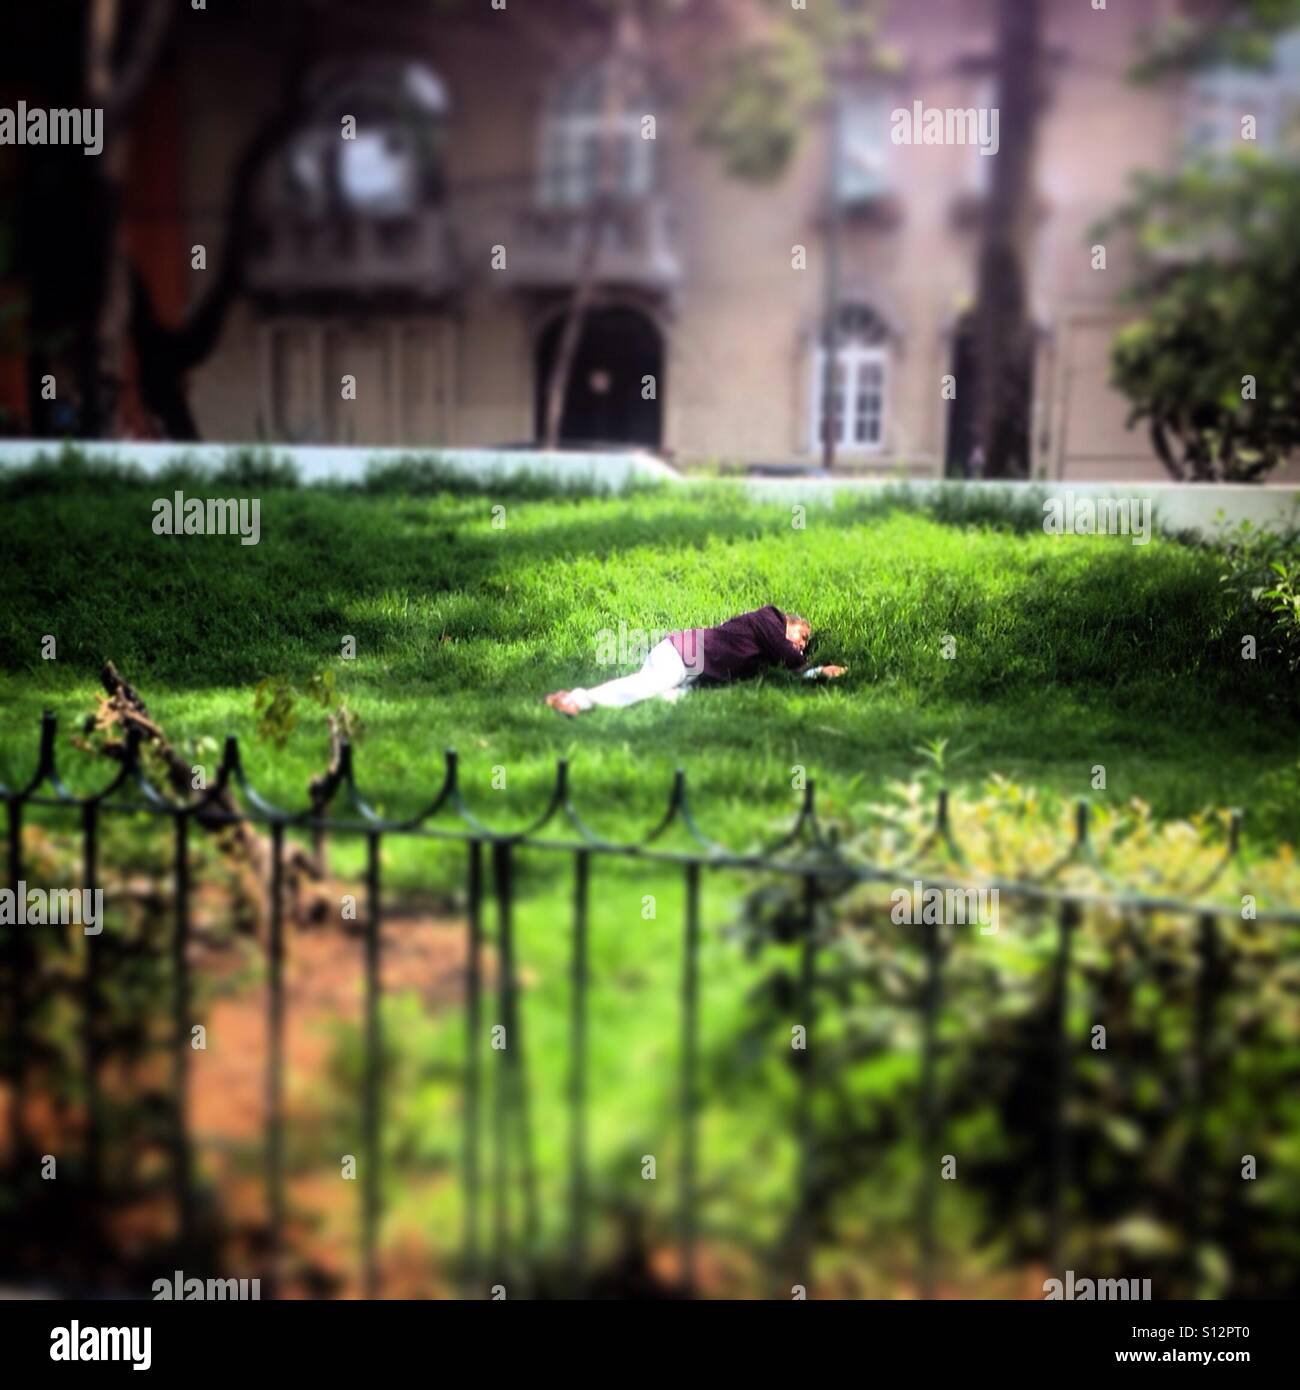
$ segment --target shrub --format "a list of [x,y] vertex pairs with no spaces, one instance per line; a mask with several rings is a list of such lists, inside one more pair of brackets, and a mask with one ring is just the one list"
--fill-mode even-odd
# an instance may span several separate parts
[[1219,579],[1238,610],[1243,624],[1243,634],[1257,636],[1257,658],[1277,660],[1293,673],[1300,668],[1300,532],[1256,527],[1245,520],[1235,528],[1225,528],[1221,545],[1225,568]]
[[[1196,914],[1082,904],[1070,933],[1063,1122],[1068,1152],[1068,1253],[1099,1274],[1150,1277],[1164,1293],[1256,1296],[1291,1285],[1300,1270],[1300,1242],[1281,1231],[1296,1213],[1295,1099],[1287,1077],[1300,1057],[1296,929],[1247,917],[1246,893],[1260,911],[1297,902],[1300,874],[1290,846],[1250,863],[1239,858],[1214,816],[1162,823],[1141,802],[1095,810],[1088,839],[1067,854],[1068,812],[1059,800],[995,777],[979,797],[956,808],[952,841],[933,831],[934,785],[897,783],[888,799],[845,818],[839,841],[853,855],[893,871],[877,882],[845,883],[821,899],[812,922],[819,949],[808,1025],[817,1059],[812,1114],[817,1176],[803,1220],[830,1248],[853,1237],[875,1174],[914,1175],[921,1035],[929,982],[926,928],[896,921],[894,892],[915,882],[1043,881],[1073,893],[1231,903],[1208,936]],[[936,1011],[936,1090],[947,1150],[961,1155],[961,1194],[944,1200],[970,1222],[963,1240],[1017,1267],[1046,1258],[1056,1109],[1058,909],[1024,904],[1003,892],[991,935],[977,925],[934,924],[933,946],[942,980]],[[757,996],[755,1035],[769,1037],[799,1018],[798,964],[781,953],[807,934],[807,904],[798,881],[763,885],[749,896],[742,922],[751,949],[774,955],[767,983]],[[1269,1155],[1270,1179],[1242,1185],[1239,1169],[1242,1154]],[[912,1219],[907,1202],[891,1218],[895,1240],[903,1239]],[[1198,1054],[1206,1059],[1202,1088],[1187,1065]],[[770,1071],[754,1082],[754,1100],[771,1090]],[[804,1055],[790,1053],[787,1067],[799,1074]]]

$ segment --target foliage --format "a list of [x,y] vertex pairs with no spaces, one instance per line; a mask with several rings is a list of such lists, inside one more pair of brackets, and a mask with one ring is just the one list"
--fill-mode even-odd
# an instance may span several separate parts
[[[1293,1234],[1300,1160],[1292,1140],[1299,1114],[1293,1083],[1300,1061],[1298,932],[1243,916],[1244,893],[1261,910],[1297,902],[1300,872],[1292,847],[1248,866],[1229,855],[1222,821],[1205,817],[1161,824],[1143,803],[1094,808],[1087,847],[1065,852],[1068,815],[1058,799],[995,776],[976,799],[961,802],[951,843],[933,835],[933,787],[925,782],[897,783],[883,802],[850,812],[838,825],[844,850],[888,869],[884,880],[826,895],[817,905],[814,932],[820,946],[809,1044],[815,1053],[813,1175],[806,1219],[829,1249],[860,1228],[863,1204],[883,1173],[911,1172],[920,1079],[916,1062],[928,976],[924,931],[894,916],[896,885],[950,880],[1042,882],[1083,894],[1141,894],[1226,903],[1209,948],[1196,916],[1086,908],[1071,928],[1072,960],[1066,1020],[1069,1083],[1063,1111],[1069,1158],[1067,1265],[1106,1277],[1152,1277],[1160,1294],[1258,1295],[1288,1287],[1300,1276],[1300,1242]],[[961,1197],[943,1197],[942,1223],[976,1195],[975,1243],[1014,1265],[1046,1258],[1056,1065],[1054,966],[1061,939],[1056,917],[1002,892],[991,933],[974,924],[936,926],[942,1001],[937,1018],[944,1151],[958,1155]],[[781,881],[751,893],[742,922],[751,949],[777,957],[755,996],[755,1034],[768,1037],[799,1013],[795,963],[787,952],[808,930],[801,888]],[[1213,1001],[1204,1043],[1209,1064],[1203,1097],[1188,1066],[1203,987]],[[1255,1154],[1264,1178],[1241,1181],[1241,1153]],[[896,1221],[904,1228],[913,1215],[913,1185]],[[1187,1243],[1199,1217],[1202,1237],[1195,1251]]]
[[[697,113],[697,137],[703,145],[718,152],[732,177],[759,184],[781,179],[810,127],[809,115],[830,96],[834,64],[844,65],[847,55],[856,55],[861,75],[888,67],[892,55],[876,46],[877,7],[869,3],[815,5],[773,20],[754,37],[736,43],[703,91]],[[768,5],[779,16],[783,7]]]
[[1224,528],[1221,540],[1221,552],[1225,568],[1219,579],[1247,626],[1243,634],[1254,635],[1250,623],[1253,616],[1265,625],[1257,645],[1256,659],[1275,660],[1293,673],[1300,669],[1300,532],[1254,526],[1247,520],[1234,529]]
[[223,461],[210,475],[213,487],[244,490],[293,488],[299,482],[297,466],[287,457],[276,457],[270,450],[235,449],[228,451]]
[[1300,165],[1245,155],[1218,166],[1196,165],[1171,176],[1142,178],[1133,199],[1109,225],[1132,229],[1146,258],[1144,270],[1130,294],[1143,316],[1118,334],[1112,350],[1112,378],[1131,402],[1130,425],[1145,419],[1156,451],[1174,478],[1197,480],[1254,480],[1264,476],[1300,444],[1300,337],[1293,328],[1300,317],[1300,247],[1293,232],[1300,215]]
[[1300,25],[1300,0],[1233,0],[1224,11],[1209,12],[1197,20],[1178,12],[1154,33],[1133,74],[1138,81],[1145,81],[1224,64],[1260,68],[1270,63],[1276,36]]
[[332,667],[312,673],[304,681],[296,682],[282,676],[264,678],[257,686],[254,695],[254,707],[258,716],[256,729],[258,739],[271,742],[278,750],[284,748],[298,725],[298,703],[305,700],[324,710],[330,729],[336,737],[354,742],[362,736],[364,726],[359,716],[339,694],[336,688],[336,673]]
[[439,456],[410,454],[390,461],[370,463],[360,484],[341,484],[342,491],[359,490],[367,494],[412,497],[447,495],[486,496],[501,499],[516,498],[538,500],[553,498],[605,495],[618,491],[623,495],[655,490],[659,483],[632,478],[620,489],[614,489],[603,481],[596,470],[570,478],[522,469],[506,472],[500,469],[458,469]]
[[[164,467],[151,476],[128,461],[88,457],[74,445],[66,444],[56,453],[39,452],[26,466],[0,469],[0,500],[13,500],[80,488],[117,491],[148,487],[160,492],[178,489],[197,494],[203,489],[289,491],[301,485],[298,470],[290,459],[267,450],[241,448],[229,450],[219,465],[208,466],[183,449]],[[523,470],[459,469],[437,454],[411,454],[392,459],[372,460],[359,480],[329,480],[313,484],[315,491],[381,497],[490,496],[496,499],[543,499],[617,495],[628,496],[657,490],[661,485],[656,481],[632,477],[619,489],[605,484],[596,470],[569,478]]]

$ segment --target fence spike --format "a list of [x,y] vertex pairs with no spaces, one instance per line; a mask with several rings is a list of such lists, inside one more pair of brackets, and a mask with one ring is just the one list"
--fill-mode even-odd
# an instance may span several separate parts
[[140,730],[134,726],[128,730],[126,742],[126,754],[124,762],[124,771],[128,774],[138,772],[140,767],[139,755],[142,738]]
[[353,810],[369,825],[379,824],[382,819],[361,795],[355,781],[354,773],[353,748],[350,740],[345,738],[339,742],[338,780],[347,788],[348,798]]
[[55,742],[57,727],[57,717],[52,710],[47,709],[42,712],[40,742],[35,785],[55,773]]
[[58,774],[56,748],[57,716],[47,708],[42,714],[38,765],[24,795],[32,794],[47,780],[54,796],[63,801],[75,801],[76,799],[63,783]]
[[446,788],[447,794],[454,794],[458,792],[458,754],[456,750],[449,748],[445,750],[445,768]]
[[670,809],[678,809],[684,804],[685,796],[685,773],[683,769],[679,768],[675,770],[670,800]]
[[1090,810],[1088,802],[1081,797],[1076,804],[1075,827],[1076,845],[1081,847],[1087,844],[1088,838]]
[[1236,855],[1239,850],[1243,817],[1243,811],[1239,808],[1232,808],[1230,812],[1229,833],[1229,851],[1230,855]]
[[222,757],[218,772],[218,779],[227,778],[238,770],[239,758],[238,742],[236,736],[228,733],[224,741]]
[[223,759],[223,767],[228,769],[233,776],[242,781],[244,776],[241,753],[237,734],[228,734],[226,738]]
[[949,790],[946,786],[940,788],[938,793],[936,813],[936,829],[946,833],[949,827]]
[[558,801],[566,802],[569,795],[569,764],[567,758],[559,758],[556,765],[556,782],[555,795]]

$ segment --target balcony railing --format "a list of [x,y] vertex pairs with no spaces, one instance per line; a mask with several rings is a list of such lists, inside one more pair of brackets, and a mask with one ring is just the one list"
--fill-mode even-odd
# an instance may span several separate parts
[[429,208],[390,217],[346,215],[305,217],[290,207],[270,211],[263,220],[261,243],[250,258],[249,283],[253,291],[271,293],[362,293],[389,290],[431,295],[443,293],[455,282],[447,216],[442,208]]
[[600,219],[594,273],[599,282],[635,285],[646,289],[665,290],[679,282],[681,271],[674,246],[667,205],[661,198],[651,197],[612,204],[595,213],[591,207],[530,207],[516,211],[512,216],[507,273],[512,284],[530,289],[568,286],[579,278],[587,252],[593,215]]

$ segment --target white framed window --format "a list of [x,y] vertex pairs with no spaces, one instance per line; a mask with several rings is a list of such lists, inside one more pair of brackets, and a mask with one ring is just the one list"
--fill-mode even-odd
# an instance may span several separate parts
[[864,204],[889,192],[891,181],[890,105],[887,92],[881,87],[856,87],[842,92],[839,97],[839,144],[836,163],[836,192],[841,205],[850,206]]
[[542,121],[538,197],[542,207],[579,208],[591,203],[598,191],[602,139],[610,142],[611,182],[615,197],[630,201],[648,194],[654,185],[654,141],[644,138],[641,124],[646,113],[630,103],[644,94],[640,83],[632,83],[629,96],[615,113],[607,110],[608,67],[596,66],[557,86]]
[[821,343],[813,351],[811,394],[811,446],[814,451],[822,448],[828,428],[839,452],[868,454],[881,452],[884,447],[890,364],[886,330],[878,315],[864,305],[852,304],[841,307],[836,320],[837,339],[829,402],[825,391],[828,355]]

